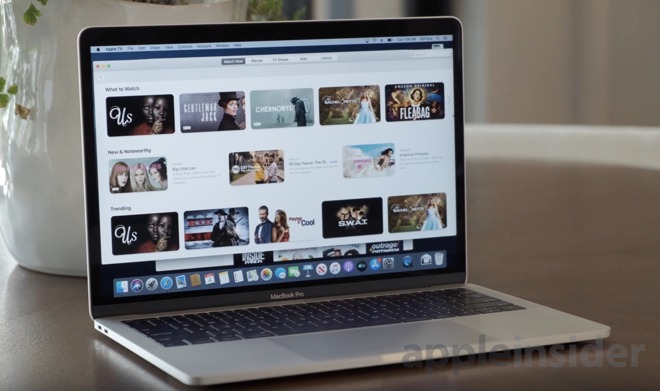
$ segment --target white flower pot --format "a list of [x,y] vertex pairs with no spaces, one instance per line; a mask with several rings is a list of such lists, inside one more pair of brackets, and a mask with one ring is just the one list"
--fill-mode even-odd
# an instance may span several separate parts
[[[56,274],[84,276],[86,272],[82,164],[77,62],[77,35],[83,27],[95,25],[139,25],[197,23],[215,23],[244,20],[247,8],[247,0],[211,0],[207,3],[182,6],[166,6],[114,0],[65,0],[49,1],[46,6],[31,0],[14,0],[0,2],[0,18],[2,25],[0,55],[0,77],[7,79],[7,85],[18,83],[19,93],[11,98],[8,108],[0,109],[0,231],[10,254],[20,265],[30,269]],[[34,26],[26,25],[21,18],[32,2],[43,13]],[[13,113],[16,102],[32,110],[26,120]]]

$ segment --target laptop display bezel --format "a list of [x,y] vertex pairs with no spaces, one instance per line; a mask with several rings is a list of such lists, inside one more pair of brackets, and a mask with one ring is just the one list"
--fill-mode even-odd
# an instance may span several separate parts
[[[114,27],[88,28],[79,35],[79,61],[83,150],[83,163],[85,179],[85,198],[89,292],[91,313],[94,318],[114,315],[159,312],[269,302],[272,293],[302,292],[305,299],[398,290],[465,282],[467,257],[466,243],[463,80],[462,36],[460,21],[450,17],[376,20],[312,21],[300,22],[244,23],[217,25]],[[223,36],[230,36],[232,41],[240,40],[249,41],[288,40],[303,37],[307,39],[375,37],[393,33],[404,35],[450,34],[453,38],[454,112],[457,233],[452,267],[448,270],[421,271],[338,281],[317,281],[313,284],[252,286],[250,290],[212,294],[201,292],[180,297],[162,295],[134,300],[108,298],[103,294],[102,281],[103,267],[100,254],[100,233],[99,198],[93,80],[91,50],[93,46],[199,42],[221,41]]]

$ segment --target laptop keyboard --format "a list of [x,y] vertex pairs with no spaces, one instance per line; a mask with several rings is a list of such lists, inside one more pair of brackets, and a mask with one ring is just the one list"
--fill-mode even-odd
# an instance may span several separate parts
[[166,347],[218,342],[234,340],[276,336],[363,327],[509,311],[520,310],[525,308],[464,288],[417,292],[384,296],[346,299],[300,304],[289,304],[285,305],[161,317],[124,321],[127,325]]

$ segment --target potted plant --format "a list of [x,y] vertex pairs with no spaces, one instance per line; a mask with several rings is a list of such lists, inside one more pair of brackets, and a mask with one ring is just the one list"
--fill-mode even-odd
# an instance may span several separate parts
[[270,13],[266,18],[273,19],[278,17],[277,8],[282,8],[282,0],[145,0],[141,1],[107,0],[13,0],[0,3],[0,19],[2,26],[0,56],[0,232],[9,252],[18,263],[28,268],[56,274],[84,276],[86,272],[83,197],[76,41],[78,32],[86,26],[200,23],[215,23],[246,20],[248,5],[252,11],[250,19],[260,19],[257,13]]

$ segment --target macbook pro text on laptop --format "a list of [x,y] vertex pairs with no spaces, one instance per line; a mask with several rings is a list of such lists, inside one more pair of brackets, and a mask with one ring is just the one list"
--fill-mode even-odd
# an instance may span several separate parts
[[82,31],[79,39],[90,307],[96,329],[186,384],[211,384],[405,362],[412,346],[442,345],[448,348],[435,354],[448,356],[466,354],[455,346],[515,348],[608,337],[609,327],[467,283],[462,34],[460,23],[454,18],[399,19],[138,27],[95,27]]

